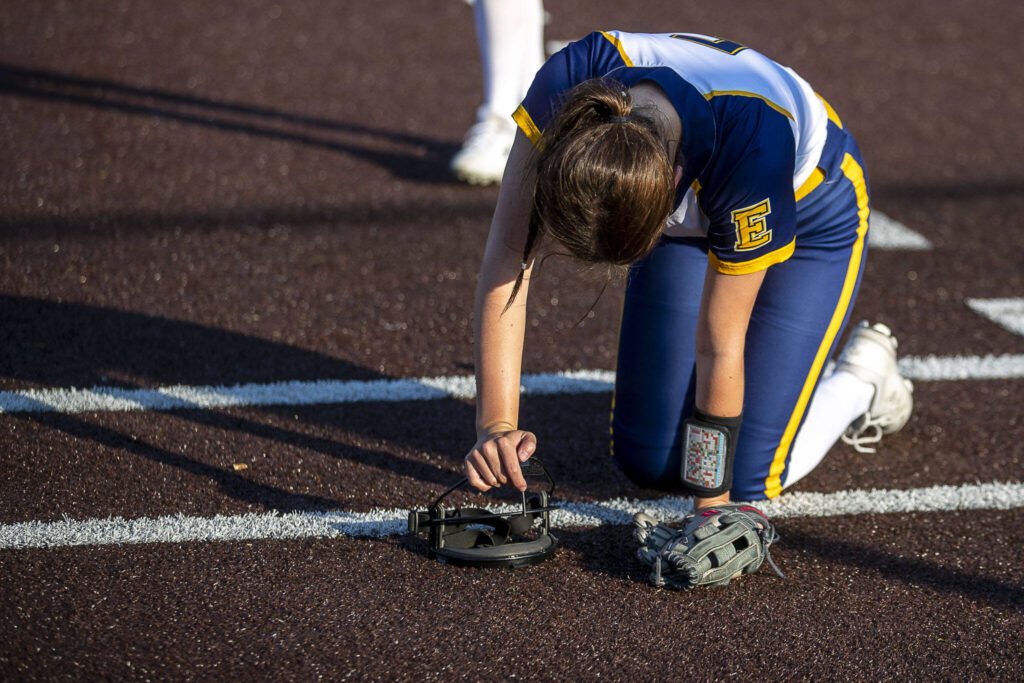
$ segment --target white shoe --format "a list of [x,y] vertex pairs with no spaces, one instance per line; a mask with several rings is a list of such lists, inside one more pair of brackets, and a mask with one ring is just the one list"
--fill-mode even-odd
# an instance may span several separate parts
[[506,121],[496,117],[490,117],[472,126],[466,134],[462,149],[451,159],[450,168],[460,180],[476,185],[486,185],[500,183],[515,135],[516,127],[512,120]]
[[896,358],[897,341],[888,327],[880,322],[870,326],[866,321],[861,321],[852,333],[836,365],[835,371],[845,371],[874,386],[875,391],[868,412],[853,422],[842,436],[843,441],[854,446],[858,452],[872,453],[876,450],[867,444],[879,443],[883,435],[897,432],[908,422],[913,409],[913,386],[911,381],[900,376]]

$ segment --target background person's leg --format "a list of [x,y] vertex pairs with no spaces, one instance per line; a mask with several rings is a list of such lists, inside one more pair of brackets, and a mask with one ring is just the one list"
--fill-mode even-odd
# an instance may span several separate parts
[[490,184],[500,182],[514,138],[516,127],[511,116],[522,100],[536,72],[543,63],[543,8],[541,0],[477,0],[474,4],[476,30],[482,65],[484,99],[477,111],[476,122],[467,133],[460,151],[451,159],[450,166],[457,177],[472,184]]
[[692,413],[695,390],[694,372],[696,327],[707,262],[707,242],[702,239],[670,239],[663,239],[650,255],[631,269],[627,285],[620,333],[615,392],[612,415],[612,453],[617,464],[631,480],[642,486],[680,490],[681,430],[682,422]]
[[477,122],[484,121],[491,117],[501,118],[511,124],[511,115],[521,102],[537,71],[544,62],[543,41],[543,5],[541,0],[477,0],[474,8],[483,75],[484,99],[477,113]]

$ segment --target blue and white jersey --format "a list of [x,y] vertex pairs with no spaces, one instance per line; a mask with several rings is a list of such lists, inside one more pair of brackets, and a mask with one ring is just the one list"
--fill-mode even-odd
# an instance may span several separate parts
[[842,126],[832,110],[797,73],[740,44],[697,34],[639,34],[610,31],[593,33],[552,56],[538,72],[527,96],[512,117],[534,144],[540,144],[544,130],[560,109],[569,90],[583,81],[602,76],[616,80],[628,88],[642,81],[655,82],[669,97],[681,118],[683,131],[678,162],[683,166],[683,178],[665,232],[670,235],[708,237],[711,261],[720,272],[735,274],[754,272],[786,260],[793,252],[797,235],[796,202],[821,182],[822,176],[817,167],[825,146],[829,119]]

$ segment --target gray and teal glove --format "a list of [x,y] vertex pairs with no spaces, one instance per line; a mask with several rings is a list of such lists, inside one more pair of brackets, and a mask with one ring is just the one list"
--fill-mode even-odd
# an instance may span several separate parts
[[684,517],[682,529],[668,527],[642,512],[633,516],[634,536],[640,544],[636,557],[653,569],[649,579],[654,586],[684,590],[703,585],[711,586],[726,585],[734,578],[757,571],[766,559],[779,576],[784,577],[770,557],[769,547],[778,538],[774,527],[763,513],[753,506],[740,504],[727,504],[709,507]]

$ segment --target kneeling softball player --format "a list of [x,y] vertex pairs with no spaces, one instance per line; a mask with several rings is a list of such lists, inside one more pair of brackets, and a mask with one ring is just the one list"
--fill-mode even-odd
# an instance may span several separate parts
[[868,244],[869,189],[858,146],[836,113],[798,74],[741,45],[700,35],[596,32],[549,58],[513,116],[520,129],[507,165],[483,261],[476,299],[477,441],[464,460],[468,480],[481,491],[507,483],[525,488],[518,464],[536,451],[536,437],[518,426],[519,387],[529,278],[536,254],[546,239],[587,263],[629,265],[612,418],[612,456],[625,474],[640,486],[693,494],[696,511],[679,530],[665,527],[642,514],[635,518],[640,558],[654,568],[654,582],[677,587],[721,583],[759,567],[775,534],[769,521],[753,507],[728,503],[773,498],[812,470],[840,436],[861,450],[905,425],[912,409],[912,386],[897,373],[895,339],[883,324],[857,326],[831,374],[826,370],[856,297]]

